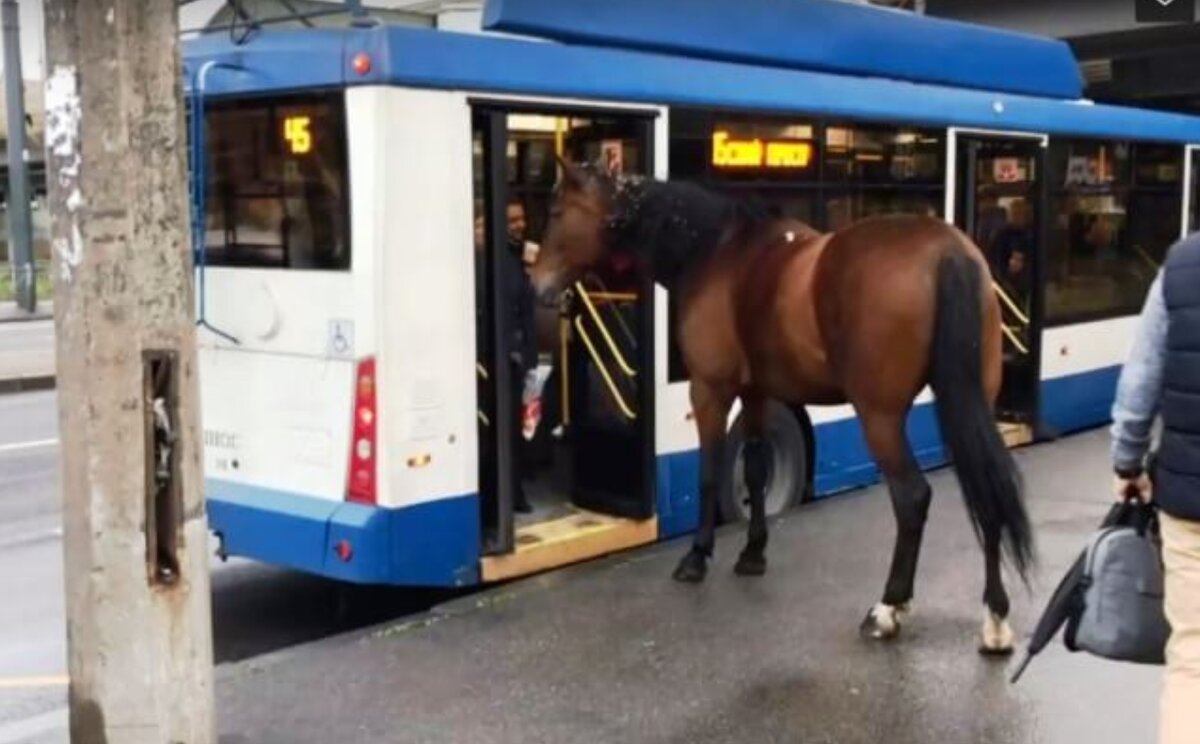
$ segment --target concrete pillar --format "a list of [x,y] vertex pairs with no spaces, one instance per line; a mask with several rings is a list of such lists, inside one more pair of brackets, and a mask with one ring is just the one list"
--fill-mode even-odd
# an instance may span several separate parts
[[206,526],[202,496],[183,114],[176,0],[46,0],[45,21],[47,44],[46,121],[47,170],[54,256],[66,590],[72,743],[77,744],[214,744],[213,668]]

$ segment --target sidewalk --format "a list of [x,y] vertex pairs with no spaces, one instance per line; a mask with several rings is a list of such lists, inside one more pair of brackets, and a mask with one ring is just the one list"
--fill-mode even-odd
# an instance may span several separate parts
[[[879,487],[816,504],[773,525],[766,578],[736,578],[730,569],[743,540],[741,529],[723,530],[709,581],[700,587],[677,585],[668,577],[685,544],[677,542],[521,582],[448,605],[418,620],[343,636],[221,669],[218,678],[219,718],[223,744],[510,742],[661,742],[682,744],[754,742],[946,744],[1116,743],[1153,741],[1160,669],[1109,664],[1067,653],[1057,642],[1038,659],[1018,687],[1007,684],[1006,664],[976,655],[983,567],[951,473],[934,474],[935,501],[918,583],[917,613],[898,644],[880,645],[860,639],[856,627],[884,581],[894,527],[885,493]],[[1054,585],[1107,507],[1106,436],[1096,432],[1021,452],[1043,559],[1034,597],[1010,582],[1017,633],[1024,638]]]

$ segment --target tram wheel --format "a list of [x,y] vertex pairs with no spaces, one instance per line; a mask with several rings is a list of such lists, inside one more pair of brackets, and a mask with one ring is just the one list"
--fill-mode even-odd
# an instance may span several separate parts
[[[769,457],[765,504],[767,516],[772,517],[808,500],[812,492],[812,466],[813,458],[812,429],[806,414],[802,408],[795,411],[778,402],[770,401],[767,405],[764,432]],[[718,505],[723,522],[736,522],[749,520],[748,490],[745,485],[743,456],[745,440],[743,416],[739,415],[729,431]]]

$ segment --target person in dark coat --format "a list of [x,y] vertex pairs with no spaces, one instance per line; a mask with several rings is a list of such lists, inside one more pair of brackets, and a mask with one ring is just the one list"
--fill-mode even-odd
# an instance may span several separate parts
[[499,281],[505,282],[510,305],[511,330],[510,355],[511,368],[510,387],[513,404],[515,441],[513,446],[514,508],[518,513],[529,513],[533,510],[525,493],[523,481],[528,469],[529,454],[524,437],[520,435],[523,427],[523,395],[527,373],[536,368],[538,361],[535,316],[536,293],[528,273],[528,264],[532,262],[535,245],[526,241],[527,223],[523,204],[514,198],[507,206],[507,237],[502,264],[503,274]]
[[[1174,245],[1146,300],[1132,351],[1121,373],[1113,409],[1112,450],[1117,498],[1135,494],[1144,500],[1154,499],[1159,506],[1165,571],[1165,611],[1172,630],[1167,649],[1167,668],[1160,715],[1159,744],[1193,744],[1200,741],[1200,480],[1200,233]],[[1162,438],[1153,463],[1152,481],[1147,462],[1152,440],[1152,427],[1161,412]]]

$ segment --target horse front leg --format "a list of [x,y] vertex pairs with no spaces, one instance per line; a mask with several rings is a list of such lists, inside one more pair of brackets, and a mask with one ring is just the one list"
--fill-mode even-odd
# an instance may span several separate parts
[[726,421],[733,397],[721,394],[712,386],[693,381],[691,387],[692,404],[700,441],[700,521],[690,550],[681,560],[673,575],[675,580],[688,583],[699,583],[706,577],[708,563],[714,550],[717,503],[717,489],[723,462],[726,434]]

